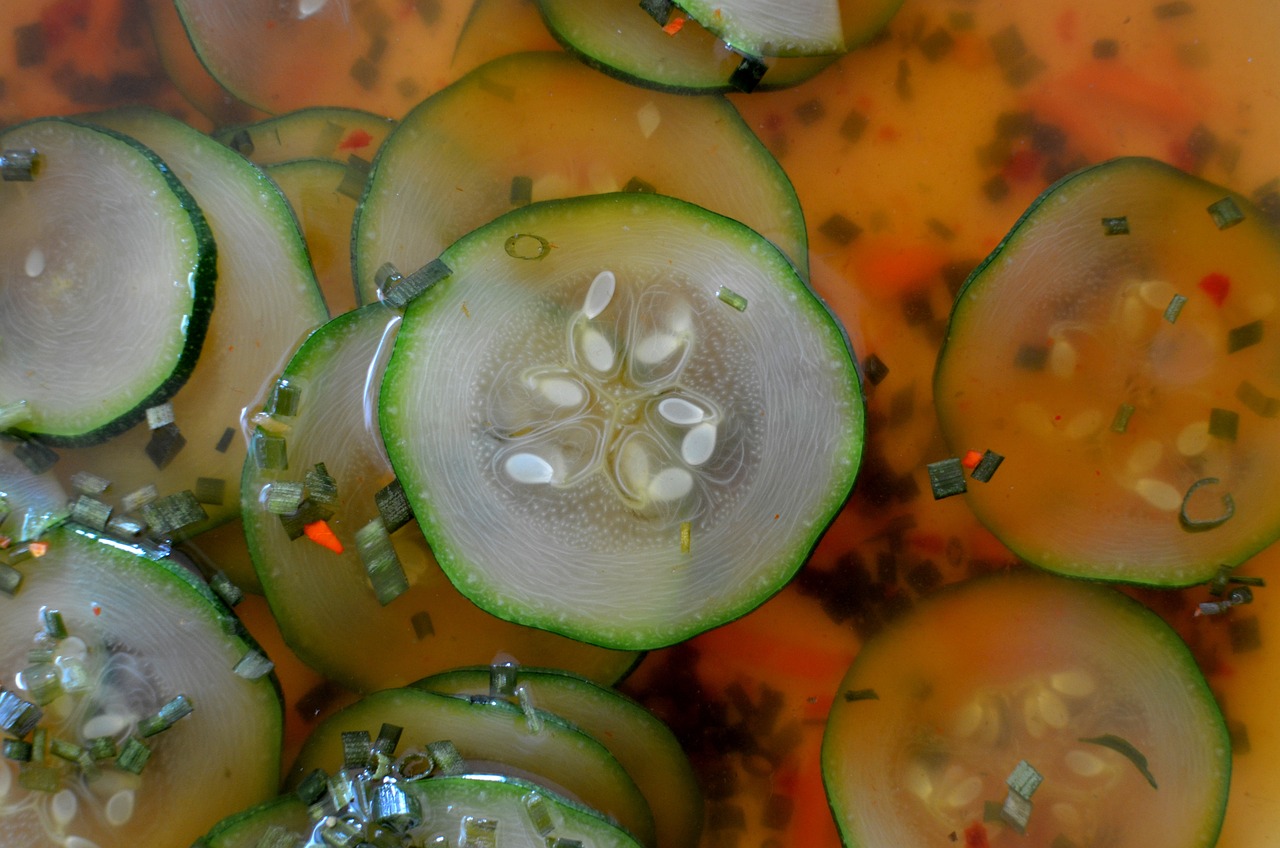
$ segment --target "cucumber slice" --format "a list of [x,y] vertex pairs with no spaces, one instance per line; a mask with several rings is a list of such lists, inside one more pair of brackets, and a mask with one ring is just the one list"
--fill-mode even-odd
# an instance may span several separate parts
[[293,786],[317,768],[331,774],[343,766],[343,732],[364,731],[376,738],[384,723],[400,727],[398,754],[428,751],[428,744],[448,740],[461,756],[464,771],[501,774],[528,780],[607,816],[648,847],[654,844],[653,817],[645,800],[628,774],[600,743],[551,715],[535,711],[540,726],[532,728],[524,711],[503,703],[478,703],[416,689],[394,689],[375,693],[331,716],[311,734],[287,780]]
[[[284,848],[302,848],[305,844],[305,834],[310,834],[315,825],[308,813],[308,806],[294,794],[283,795],[230,816],[219,822],[191,848],[265,848]],[[296,836],[295,842],[279,842],[263,841],[275,832]]]
[[474,0],[454,48],[452,69],[459,77],[490,61],[512,54],[533,51],[553,51],[559,48],[557,41],[548,31],[535,0]]
[[214,138],[236,150],[258,165],[269,165],[305,159],[328,159],[344,163],[353,155],[370,161],[395,125],[395,121],[361,109],[324,107],[299,110],[245,125],[224,128],[214,133]]
[[[31,762],[0,759],[0,828],[7,848],[68,846],[185,845],[229,813],[273,795],[279,775],[283,709],[273,675],[253,672],[254,680],[233,671],[245,657],[261,657],[226,608],[181,564],[151,557],[111,539],[66,525],[43,536],[47,553],[12,564],[24,578],[14,596],[0,595],[0,668],[3,672],[6,722],[15,704],[44,702],[35,729],[6,727],[6,739],[45,740],[34,748]],[[194,710],[159,733],[143,738],[148,720],[182,694]],[[49,609],[58,611],[66,636],[52,636],[45,622]],[[151,749],[144,765],[128,766],[139,744]],[[107,749],[94,755],[96,738]]]
[[[1173,848],[1205,848],[1214,844],[1225,810],[1231,767],[1230,744],[1222,716],[1187,647],[1157,615],[1112,589],[1029,572],[970,582],[938,593],[866,643],[843,681],[830,714],[823,746],[823,776],[845,845],[874,848],[948,843],[948,834],[962,834],[966,845],[1161,845]],[[1035,778],[1020,762],[1032,767],[1043,781],[1036,789]]]
[[265,166],[264,170],[276,183],[289,201],[301,228],[326,306],[332,316],[355,309],[356,296],[350,259],[350,237],[357,199],[365,182],[359,181],[359,191],[347,191],[349,167],[334,161],[323,159],[301,159]]
[[782,249],[801,272],[807,274],[807,241],[801,209],[786,175],[728,102],[720,97],[690,98],[638,89],[600,75],[564,54],[523,54],[490,62],[430,99],[405,118],[380,150],[353,231],[355,277],[362,303],[377,299],[377,269],[389,261],[407,274],[430,261],[459,237],[523,202],[642,187],[678,196],[748,224]]
[[845,336],[781,253],[743,225],[681,201],[652,194],[614,194],[536,204],[511,213],[462,239],[441,256],[453,273],[409,304],[382,386],[380,420],[388,454],[440,565],[464,594],[497,615],[615,648],[643,649],[673,643],[752,610],[791,578],[849,493],[860,458],[865,409]]
[[217,254],[210,229],[191,195],[156,156],[135,142],[112,133],[58,119],[40,119],[0,133],[0,150],[37,150],[32,180],[0,182],[0,409],[25,403],[25,415],[11,426],[52,445],[90,444],[122,432],[143,418],[148,407],[164,402],[186,381],[200,353],[213,304]]
[[[359,692],[400,685],[459,664],[488,663],[504,652],[524,663],[567,667],[606,684],[620,678],[636,659],[633,653],[606,650],[493,618],[456,591],[436,564],[418,528],[411,522],[391,537],[408,584],[407,590],[384,606],[372,589],[355,534],[380,515],[374,495],[395,478],[378,437],[370,428],[382,368],[400,323],[398,314],[380,304],[372,304],[327,323],[307,340],[286,367],[282,378],[300,390],[297,414],[280,420],[289,427],[286,440],[288,470],[261,469],[252,459],[245,466],[242,487],[245,531],[262,586],[289,646],[309,665]],[[345,549],[338,554],[303,537],[291,541],[281,517],[266,508],[271,484],[301,481],[320,462],[337,482],[337,497],[327,521]]]
[[240,435],[242,413],[304,334],[327,318],[295,219],[277,187],[261,171],[219,143],[173,119],[154,111],[138,109],[94,115],[93,121],[138,138],[158,153],[200,202],[219,245],[218,305],[211,318],[205,349],[184,390],[171,399],[174,429],[152,430],[144,422],[103,445],[65,451],[54,469],[63,480],[84,469],[112,482],[105,499],[121,510],[126,496],[153,484],[161,496],[189,491],[199,494],[207,518],[173,531],[186,537],[234,517],[239,512],[234,490],[246,455],[245,439]]
[[[688,760],[669,728],[640,705],[616,691],[561,671],[525,668],[502,664],[489,668],[456,669],[418,681],[414,687],[449,695],[476,697],[515,697],[518,686],[537,708],[554,714],[601,742],[633,778],[654,813],[657,848],[692,848],[697,845],[703,822],[703,796]],[[510,691],[494,690],[494,674],[509,685]]]
[[539,0],[538,4],[549,29],[561,43],[593,67],[635,84],[679,92],[727,92],[748,88],[761,91],[792,86],[809,79],[835,60],[836,55],[792,58],[768,57],[762,59],[763,76],[749,76],[750,84],[736,76],[745,58],[714,34],[691,19],[686,19],[675,33],[667,33],[641,5],[633,0],[596,0],[588,6],[574,0]]
[[756,56],[807,56],[843,53],[871,39],[887,24],[901,4],[901,0],[795,0],[781,4],[772,0],[682,0],[679,4],[695,19],[737,50]]
[[1262,213],[1242,197],[1152,160],[1128,157],[1088,168],[1062,180],[1039,198],[967,281],[956,301],[935,376],[934,395],[944,436],[955,453],[990,449],[1006,458],[988,484],[969,482],[966,498],[981,521],[1019,555],[1047,570],[1102,579],[1171,586],[1211,580],[1223,563],[1235,566],[1280,536],[1280,502],[1274,495],[1280,427],[1280,382],[1271,366],[1280,354],[1274,273],[1280,266],[1280,240]]

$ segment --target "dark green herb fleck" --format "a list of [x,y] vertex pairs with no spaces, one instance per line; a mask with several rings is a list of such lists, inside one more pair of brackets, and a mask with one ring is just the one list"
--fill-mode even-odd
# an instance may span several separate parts
[[740,62],[731,75],[728,82],[733,89],[745,93],[750,93],[757,88],[769,67],[760,59],[749,56],[743,56]]
[[871,353],[863,360],[863,373],[866,380],[872,386],[879,385],[889,373],[889,368],[875,353]]
[[1186,296],[1179,294],[1175,294],[1171,299],[1164,312],[1163,317],[1167,322],[1172,323],[1176,322],[1187,300]]
[[971,478],[979,482],[985,483],[990,481],[1004,460],[1004,456],[987,448],[970,474]]
[[1106,38],[1095,40],[1092,46],[1092,57],[1103,60],[1115,58],[1119,53],[1119,43],[1116,39]]
[[1228,339],[1227,343],[1228,353],[1233,353],[1261,342],[1264,334],[1264,326],[1262,320],[1257,320],[1232,328],[1228,333]]
[[1153,14],[1158,19],[1165,20],[1189,14],[1194,11],[1194,6],[1185,0],[1173,0],[1170,2],[1166,2],[1158,4],[1153,8]]
[[1129,224],[1126,216],[1119,216],[1115,217],[1104,217],[1101,219],[1104,235],[1110,236],[1121,235],[1128,235],[1130,232]]
[[842,693],[842,697],[845,702],[854,702],[868,700],[879,700],[879,696],[874,689],[862,689],[858,690],[846,690]]
[[954,457],[928,464],[927,470],[934,498],[941,499],[964,493],[967,489],[964,469],[960,459]]
[[1241,223],[1246,218],[1232,197],[1225,197],[1210,205],[1207,210],[1218,229],[1223,230]]
[[532,201],[533,180],[530,176],[518,175],[512,177],[509,193],[509,202],[513,207],[528,206]]
[[850,142],[856,142],[862,137],[869,123],[867,118],[859,111],[853,109],[842,122],[839,131],[841,137]]
[[798,121],[802,124],[808,126],[813,125],[825,117],[826,111],[824,104],[819,98],[813,98],[802,103],[795,108],[795,114]]
[[1219,408],[1211,408],[1209,416],[1208,432],[1213,437],[1233,442],[1237,439],[1239,420],[1239,414],[1233,411]]
[[1148,768],[1147,758],[1134,746],[1127,740],[1111,733],[1096,737],[1081,738],[1077,741],[1103,746],[1119,753],[1131,762],[1153,788],[1158,788],[1156,780]]
[[1228,623],[1228,636],[1231,649],[1234,653],[1244,653],[1259,650],[1262,646],[1261,629],[1260,622],[1257,616],[1252,616],[1245,618],[1235,618]]

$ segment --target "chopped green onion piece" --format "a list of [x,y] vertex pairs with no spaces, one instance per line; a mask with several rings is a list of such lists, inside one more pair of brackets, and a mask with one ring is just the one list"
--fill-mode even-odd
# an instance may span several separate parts
[[1127,403],[1122,403],[1117,409],[1111,424],[1111,431],[1118,433],[1126,433],[1130,419],[1135,411],[1135,407],[1131,404]]
[[115,758],[118,754],[119,750],[115,740],[110,737],[102,736],[89,740],[88,752],[94,760],[103,760]]
[[1219,516],[1208,519],[1192,519],[1187,512],[1188,504],[1193,494],[1201,487],[1220,483],[1219,478],[1207,477],[1196,481],[1189,487],[1182,500],[1179,512],[1179,520],[1184,529],[1191,532],[1197,532],[1213,529],[1223,524],[1233,517],[1235,509],[1234,501],[1230,493],[1222,495],[1223,511]]
[[544,838],[548,836],[555,828],[547,803],[541,794],[535,791],[527,792],[522,798],[522,801],[530,821],[538,835]]
[[400,283],[403,278],[397,267],[392,262],[385,262],[375,271],[374,280],[376,289],[382,296],[384,300],[391,289]]
[[1264,329],[1262,320],[1257,320],[1229,329],[1227,343],[1228,353],[1233,353],[1243,349],[1260,343],[1263,337]]
[[1028,825],[1033,806],[1031,800],[1010,789],[1000,810],[1000,818],[1020,834],[1024,834]]
[[383,301],[392,307],[401,308],[432,286],[452,274],[452,269],[440,259],[435,259],[411,274],[396,281],[395,285],[384,291]]
[[244,679],[251,680],[257,680],[269,674],[274,668],[274,663],[259,651],[250,648],[233,667],[233,673]]
[[371,162],[351,153],[347,160],[343,178],[336,188],[337,192],[353,199],[359,201],[362,195],[372,167]]
[[47,746],[47,737],[48,733],[46,727],[38,727],[34,732],[32,736],[32,752],[31,761],[39,763],[44,762],[46,756]]
[[961,460],[955,457],[927,464],[927,471],[933,495],[936,500],[961,494],[967,491],[967,486],[965,480],[965,471]]
[[119,537],[126,538],[132,538],[141,535],[146,529],[145,522],[126,515],[114,515],[107,523],[107,531]]
[[879,385],[889,374],[889,368],[876,354],[872,353],[867,356],[863,362],[863,373],[864,377],[869,384],[873,386]]
[[17,445],[13,450],[14,455],[33,475],[41,475],[53,467],[59,459],[59,455],[48,447],[34,440],[27,440]]
[[497,848],[497,831],[499,823],[497,819],[485,818],[466,815],[461,818],[458,848]]
[[317,503],[332,507],[337,505],[338,486],[337,481],[328,471],[324,463],[316,463],[313,468],[307,471],[304,478],[305,487],[309,498]]
[[139,732],[144,738],[152,736],[168,729],[180,719],[192,713],[194,707],[185,695],[180,694],[161,707],[156,713],[139,722]]
[[725,286],[721,286],[717,288],[716,295],[719,300],[740,312],[744,312],[747,308],[748,302],[746,298]]
[[259,427],[255,429],[251,439],[250,450],[258,468],[265,470],[284,470],[288,468],[286,439],[282,436],[273,434]]
[[674,5],[672,0],[640,0],[639,6],[647,13],[661,26],[665,26],[669,23],[671,14],[674,10]]
[[1153,788],[1158,788],[1156,781],[1149,770],[1147,758],[1134,746],[1124,738],[1111,734],[1095,737],[1081,738],[1077,741],[1099,745],[1115,751],[1125,757],[1134,765]]
[[374,822],[398,832],[405,832],[417,826],[422,821],[422,809],[417,799],[408,793],[395,781],[385,781],[377,785],[371,804],[371,817]]
[[489,693],[491,697],[507,699],[515,697],[518,678],[518,664],[514,662],[491,663],[489,673]]
[[175,418],[174,411],[171,403],[167,402],[147,408],[145,414],[148,428],[153,430],[175,422]]
[[243,601],[244,593],[228,576],[225,572],[217,570],[210,579],[210,588],[229,606],[234,607]]
[[691,547],[692,523],[689,521],[683,521],[680,526],[680,549],[682,553],[687,554],[691,552]]
[[37,646],[27,651],[27,662],[33,665],[37,665],[47,663],[53,663],[57,654],[55,647],[50,644],[51,640],[44,639],[44,637],[36,637],[42,641],[37,643]]
[[224,453],[228,450],[235,435],[235,430],[231,427],[226,427],[215,446],[215,450],[220,453]]
[[657,189],[655,185],[636,176],[632,176],[623,186],[621,190],[625,193],[645,193],[652,194],[657,193]]
[[1006,785],[1014,792],[1026,799],[1030,799],[1043,781],[1043,776],[1025,760],[1020,760],[1006,780]]
[[519,705],[524,715],[527,727],[530,733],[539,734],[543,728],[543,719],[541,713],[535,708],[531,691],[526,685],[517,685],[515,692]]
[[1130,233],[1129,223],[1126,216],[1117,216],[1115,217],[1102,217],[1101,222],[1105,236],[1126,235]]
[[15,149],[0,151],[0,177],[6,182],[20,181],[31,182],[39,172],[43,163],[43,157],[34,149]]
[[357,797],[357,784],[354,777],[345,771],[340,771],[329,777],[328,784],[328,791],[331,805],[337,810],[342,810],[354,802]]
[[1239,416],[1236,412],[1219,408],[1210,409],[1208,429],[1209,435],[1227,441],[1235,442],[1238,432]]
[[328,776],[323,769],[317,768],[310,772],[299,784],[295,792],[296,796],[305,804],[309,806],[313,805],[320,801],[328,791]]
[[331,848],[345,848],[356,845],[361,833],[361,828],[355,823],[340,818],[329,817],[320,831],[321,840]]
[[199,503],[211,505],[223,505],[225,501],[226,481],[220,478],[213,478],[200,476],[196,478],[193,494]]
[[395,479],[374,494],[375,503],[388,533],[392,533],[408,523],[414,518],[406,495],[399,479]]
[[170,422],[152,430],[150,438],[144,450],[158,470],[162,470],[169,465],[186,444],[186,440],[175,423]]
[[291,515],[297,512],[304,498],[304,483],[295,481],[275,481],[268,486],[265,508],[268,512],[278,515]]
[[42,717],[43,713],[37,705],[27,701],[15,694],[6,690],[0,689],[0,730],[20,738],[24,737],[36,727]]
[[49,704],[62,694],[61,675],[58,667],[51,663],[28,666],[22,673],[22,679],[33,702],[41,706]]
[[52,755],[69,762],[75,763],[79,761],[81,757],[85,752],[81,746],[60,738],[56,737],[49,741],[49,751]]
[[508,237],[504,243],[504,250],[512,258],[524,260],[538,260],[543,258],[550,252],[551,246],[549,241],[540,235],[524,233],[517,233]]
[[275,417],[292,417],[297,415],[301,398],[301,389],[286,379],[278,379],[274,386],[265,411],[269,415]]
[[109,487],[109,480],[86,471],[79,471],[72,474],[70,481],[71,485],[78,493],[86,495],[100,495]]
[[1248,381],[1242,381],[1238,387],[1235,394],[1236,398],[1248,409],[1261,417],[1272,418],[1280,415],[1280,399],[1263,394],[1258,388]]
[[55,767],[48,766],[33,762],[29,762],[21,766],[19,770],[19,784],[29,790],[50,793],[57,792],[61,786],[61,770]]
[[132,774],[140,775],[147,762],[151,757],[151,748],[146,747],[146,743],[136,737],[129,737],[124,744],[124,748],[120,749],[120,756],[115,758],[115,766]]
[[728,83],[731,88],[743,93],[751,93],[757,88],[768,69],[767,65],[760,59],[744,55],[730,76]]
[[862,232],[862,228],[856,223],[841,213],[837,212],[833,214],[817,227],[818,232],[837,245],[844,246],[851,244]]
[[279,516],[287,535],[290,540],[295,540],[304,536],[306,525],[319,521],[327,521],[334,514],[333,510],[308,498],[304,498],[297,510],[291,513]]
[[105,530],[113,510],[110,505],[88,495],[80,495],[72,502],[70,519],[94,530],[101,531]]
[[1219,230],[1226,229],[1242,222],[1246,218],[1232,197],[1225,197],[1210,205],[1207,210],[1215,224]]
[[970,478],[984,483],[989,482],[1004,460],[1004,456],[988,449],[987,448],[970,474]]
[[357,550],[364,564],[376,597],[381,605],[385,606],[408,590],[409,584],[401,563],[381,518],[375,518],[355,533]]
[[121,507],[126,512],[134,512],[147,505],[156,501],[159,497],[159,493],[155,484],[148,484],[125,495],[121,500]]
[[208,519],[208,514],[189,489],[161,498],[143,507],[142,516],[152,530],[158,535],[167,535],[188,526]]
[[69,635],[62,615],[58,609],[42,608],[41,617],[44,633],[53,639],[58,640],[66,639]]
[[429,636],[434,635],[434,629],[432,620],[429,613],[425,611],[420,611],[411,616],[410,620],[415,634],[415,638],[419,641]]
[[31,743],[17,739],[4,739],[0,746],[0,751],[5,758],[17,762],[30,762],[32,755],[32,747]]
[[1232,583],[1256,587],[1266,587],[1266,582],[1264,578],[1255,576],[1232,576],[1228,581]]
[[372,748],[371,738],[368,731],[359,730],[355,731],[344,731],[341,735],[344,767],[351,769],[361,769],[368,765]]
[[513,207],[528,206],[532,201],[533,179],[528,176],[517,175],[512,178],[509,194],[509,202]]
[[403,732],[403,727],[388,723],[382,723],[377,739],[372,744],[372,751],[389,756],[393,756],[398,745]]
[[15,596],[22,583],[23,575],[20,571],[5,563],[0,563],[0,592],[10,597]]
[[1167,322],[1172,323],[1176,322],[1187,300],[1186,296],[1179,294],[1175,294],[1165,309],[1163,317]]
[[450,739],[429,742],[426,746],[435,768],[443,775],[454,775],[463,773],[465,769],[465,763],[456,747]]

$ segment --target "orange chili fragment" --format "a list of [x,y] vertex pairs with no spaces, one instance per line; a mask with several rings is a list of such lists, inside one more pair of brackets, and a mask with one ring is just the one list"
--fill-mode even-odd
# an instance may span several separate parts
[[665,33],[670,36],[676,35],[683,27],[687,19],[685,16],[673,16],[662,28]]
[[368,132],[362,129],[354,129],[338,144],[338,150],[342,151],[349,150],[358,150],[367,147],[373,140],[373,136]]
[[345,550],[342,544],[325,520],[320,520],[304,525],[304,533],[308,539],[336,553],[341,553]]
[[32,542],[29,546],[29,551],[33,557],[39,558],[45,555],[48,550],[48,543],[44,542]]
[[1213,302],[1217,307],[1222,305],[1229,293],[1231,284],[1229,278],[1224,274],[1216,272],[1207,275],[1200,280],[1198,286]]
[[974,822],[964,830],[964,843],[967,848],[989,848],[988,834],[985,826],[980,822]]
[[983,455],[981,452],[974,450],[968,450],[962,458],[961,463],[966,470],[971,471],[975,469],[981,460]]

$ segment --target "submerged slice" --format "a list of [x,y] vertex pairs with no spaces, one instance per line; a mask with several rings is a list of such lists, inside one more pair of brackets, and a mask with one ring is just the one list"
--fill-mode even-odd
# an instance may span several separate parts
[[901,0],[791,0],[785,3],[774,0],[682,0],[678,4],[703,26],[717,34],[734,49],[756,56],[810,56],[843,53],[869,40],[886,24],[901,4]]
[[980,580],[940,594],[866,643],[841,685],[829,718],[823,748],[823,775],[845,845],[869,848],[948,844],[949,834],[967,845],[1012,846],[1089,845],[1206,848],[1214,843],[1225,811],[1231,763],[1228,735],[1219,710],[1186,645],[1152,612],[1112,589],[1029,572]]
[[[6,410],[4,429],[12,427],[53,444],[85,444],[100,441],[125,430],[144,417],[147,407],[163,402],[185,383],[200,353],[213,306],[216,259],[214,240],[205,218],[186,189],[151,151],[116,134],[58,119],[42,119],[0,133],[6,174],[0,185],[0,409]],[[24,154],[31,159],[25,176],[17,163]]]
[[451,274],[409,305],[382,387],[380,421],[388,453],[438,561],[458,589],[499,616],[613,647],[646,648],[671,644],[757,607],[793,575],[849,493],[860,458],[864,411],[857,375],[840,328],[779,252],[743,225],[672,198],[648,194],[613,194],[536,204],[502,217],[459,241],[441,257]]
[[0,759],[0,828],[6,848],[163,846],[186,845],[225,815],[273,795],[279,778],[282,707],[269,665],[222,604],[180,564],[67,525],[42,536],[45,553],[18,561],[15,549],[8,557],[23,579],[13,596],[0,592],[0,725],[4,732],[4,757]]
[[955,455],[990,449],[1005,458],[988,482],[968,481],[966,498],[980,520],[1017,553],[1038,566],[1068,574],[1157,585],[1186,585],[1210,579],[1222,564],[1236,565],[1280,536],[1280,501],[1273,492],[1280,465],[1280,376],[1274,366],[1280,354],[1280,239],[1259,211],[1242,197],[1152,160],[1130,158],[1109,162],[1069,176],[1040,197],[960,290],[935,375],[934,396],[943,433]]

